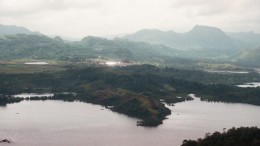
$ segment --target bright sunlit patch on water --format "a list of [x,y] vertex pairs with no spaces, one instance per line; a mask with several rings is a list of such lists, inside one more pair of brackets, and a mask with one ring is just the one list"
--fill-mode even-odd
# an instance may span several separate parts
[[238,87],[245,88],[253,88],[260,87],[260,82],[251,82],[253,83],[248,83],[241,85],[237,85]]
[[14,97],[19,98],[24,98],[37,97],[41,98],[42,97],[51,97],[55,95],[52,93],[36,94],[38,93],[20,93],[22,94],[13,95]]
[[119,64],[119,62],[109,61],[108,60],[105,64],[109,66],[115,66]]
[[206,72],[213,73],[226,74],[247,74],[250,72],[244,71],[229,71],[215,70],[205,70]]
[[50,63],[45,62],[26,62],[23,64],[32,65],[46,65]]

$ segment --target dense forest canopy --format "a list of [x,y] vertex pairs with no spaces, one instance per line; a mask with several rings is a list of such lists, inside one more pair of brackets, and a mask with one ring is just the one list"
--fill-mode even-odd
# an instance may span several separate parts
[[213,134],[207,133],[203,139],[199,138],[198,140],[184,140],[182,145],[180,146],[259,146],[260,144],[260,129],[256,127],[243,127],[239,128],[233,128],[223,132],[224,133],[217,132],[211,133]]
[[192,99],[187,95],[193,93],[201,97],[202,100],[227,102],[244,103],[260,105],[260,88],[241,88],[234,85],[246,81],[244,80],[252,81],[259,80],[259,73],[254,73],[233,75],[217,74],[211,78],[211,73],[200,71],[193,72],[189,70],[185,70],[169,68],[161,68],[150,65],[132,65],[134,66],[118,67],[96,66],[75,67],[71,66],[68,69],[66,65],[63,71],[31,73],[20,73],[12,74],[0,73],[0,92],[2,96],[0,99],[1,105],[21,101],[10,97],[4,98],[5,95],[12,95],[22,93],[35,93],[48,92],[55,93],[69,92],[76,93],[78,96],[66,96],[57,94],[52,98],[47,99],[67,100],[72,101],[78,100],[108,106],[114,106],[113,110],[125,114],[143,119],[143,124],[152,126],[161,124],[166,115],[170,114],[170,110],[161,104],[161,100],[169,104]]

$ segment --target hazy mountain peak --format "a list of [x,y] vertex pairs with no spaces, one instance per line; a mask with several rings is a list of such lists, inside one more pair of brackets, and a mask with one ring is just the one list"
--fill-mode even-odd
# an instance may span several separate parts
[[172,47],[172,40],[180,40],[180,35],[173,31],[163,31],[156,29],[143,29],[133,34],[127,35],[124,37],[123,38],[131,41],[144,42],[152,44],[164,44],[165,46]]
[[108,40],[105,38],[98,37],[92,36],[87,36],[83,38],[82,38],[81,42],[88,42],[97,41]]
[[144,29],[140,30],[133,34],[138,35],[148,35],[152,34],[157,35],[168,34],[166,33],[171,34],[175,34],[173,35],[178,34],[176,32],[172,31],[162,31],[158,29]]
[[204,49],[208,49],[210,48],[220,50],[228,50],[236,48],[236,47],[233,42],[233,41],[230,37],[226,35],[227,34],[220,29],[215,27],[210,26],[196,25],[188,32],[184,34],[187,42],[190,42],[194,45],[191,47],[195,48],[195,47]]
[[135,33],[139,33],[152,32],[161,32],[161,30],[155,29],[143,29],[138,31]]
[[4,25],[0,24],[0,36],[9,35],[24,34],[39,34],[37,35],[41,34],[37,32],[33,32],[24,27],[17,26],[13,25]]
[[191,33],[206,34],[204,33],[208,34],[212,34],[211,35],[215,34],[219,34],[226,35],[225,32],[224,32],[220,29],[216,27],[208,26],[200,25],[196,25],[187,33]]
[[63,42],[63,39],[59,36],[55,36],[53,39],[56,41],[61,42]]

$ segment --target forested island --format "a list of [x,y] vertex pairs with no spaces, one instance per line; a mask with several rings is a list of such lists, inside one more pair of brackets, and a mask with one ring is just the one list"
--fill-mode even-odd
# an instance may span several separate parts
[[[110,67],[104,66],[80,66],[75,65],[67,66],[61,66],[61,71],[21,73],[0,73],[0,90],[1,94],[0,98],[0,102],[3,106],[8,103],[20,102],[25,99],[16,98],[9,96],[21,93],[55,93],[53,97],[39,98],[35,97],[27,98],[27,100],[52,100],[79,101],[97,104],[109,107],[114,111],[142,119],[138,124],[144,126],[156,126],[162,123],[163,119],[165,119],[167,115],[172,114],[170,110],[164,106],[163,102],[170,105],[177,102],[193,99],[187,95],[193,93],[201,97],[201,100],[252,104],[256,105],[260,105],[260,88],[240,88],[235,85],[248,81],[255,81],[260,80],[259,74],[254,72],[246,74],[214,74],[202,71],[177,69],[171,68],[158,67],[144,64],[145,65],[137,65],[121,67],[121,66]],[[59,94],[63,92],[76,93],[74,94]]]
[[182,145],[180,146],[259,146],[260,144],[260,129],[256,127],[243,127],[239,128],[233,128],[226,131],[223,131],[223,133],[217,132],[211,133],[213,134],[207,133],[203,139],[199,138],[198,140],[184,140]]

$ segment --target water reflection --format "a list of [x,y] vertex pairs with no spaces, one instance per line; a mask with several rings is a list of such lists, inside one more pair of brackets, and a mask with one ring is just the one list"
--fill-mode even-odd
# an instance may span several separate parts
[[250,72],[246,71],[232,71],[218,70],[205,70],[206,72],[213,73],[226,74],[247,74]]
[[169,119],[165,120],[163,125],[155,128],[136,127],[136,123],[137,119],[132,118],[109,111],[100,106],[77,102],[47,101],[26,101],[16,104],[10,104],[5,108],[0,108],[0,113],[1,117],[0,124],[0,137],[11,139],[15,141],[14,145],[29,146],[40,145],[38,146],[49,145],[61,146],[66,145],[82,145],[127,146],[145,146],[143,145],[156,146],[160,145],[169,146],[177,146],[181,144],[182,140],[187,139],[195,139],[203,136],[207,132],[222,131],[223,128],[230,128],[234,126],[238,127],[243,126],[260,126],[260,119],[257,117],[260,111],[260,107],[244,104],[233,104],[201,102],[198,97],[193,100],[176,104],[172,107],[168,107],[172,110],[172,115],[168,116]]
[[41,94],[37,93],[20,93],[22,94],[13,95],[14,97],[19,98],[24,98],[37,97],[41,98],[42,97],[51,97],[55,95],[52,93],[45,93]]
[[46,65],[50,63],[45,62],[26,62],[23,64],[32,65]]
[[260,87],[260,82],[250,82],[252,83],[248,83],[241,85],[237,85],[238,87],[245,88],[253,88]]

